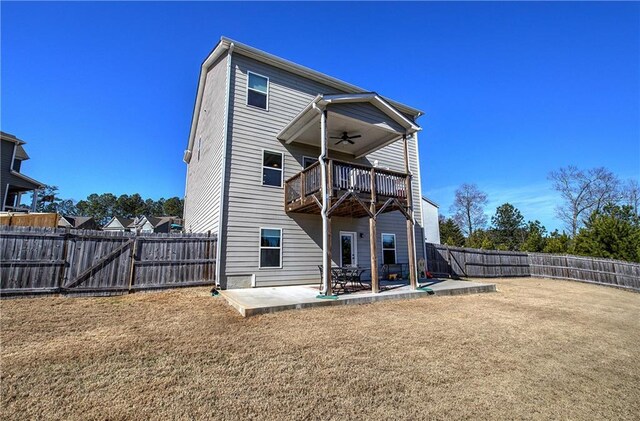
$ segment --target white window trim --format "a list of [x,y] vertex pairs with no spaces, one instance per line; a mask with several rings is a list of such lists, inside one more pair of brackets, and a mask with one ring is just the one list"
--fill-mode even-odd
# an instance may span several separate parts
[[341,247],[342,245],[341,241],[342,239],[342,235],[352,235],[353,240],[352,245],[352,250],[354,257],[352,264],[353,268],[358,266],[358,249],[357,245],[358,233],[356,232],[344,231],[340,231],[340,266],[344,268],[344,263],[342,260],[343,256],[342,255],[342,251]]
[[[270,79],[268,77],[251,71],[247,71],[246,84],[246,106],[265,111],[269,111],[270,84]],[[266,108],[262,108],[254,105],[249,104],[248,101],[249,96],[248,94],[249,90],[262,94],[266,93],[249,87],[249,75],[252,75],[260,77],[267,79],[266,100]]]
[[396,234],[394,233],[381,233],[381,258],[384,265],[384,251],[387,250],[393,250],[390,248],[385,248],[384,245],[384,237],[385,235],[389,236],[393,236],[394,240],[394,245],[393,249],[394,253],[394,260],[396,265],[398,261],[397,258],[397,246],[396,239],[397,241]]
[[315,157],[303,155],[302,160],[302,166],[304,170],[306,168],[304,164],[305,163],[305,159],[314,160],[316,162],[318,162],[318,157]]
[[[260,184],[264,187],[272,188],[283,189],[284,185],[284,153],[276,151],[262,148],[261,151],[261,168],[260,175],[261,179],[260,180]],[[264,168],[268,168],[272,170],[278,170],[272,167],[266,167],[264,161],[264,156],[266,151],[273,154],[281,154],[281,169],[280,167],[281,175],[280,186],[273,186],[264,184]]]
[[[267,270],[272,269],[283,269],[283,229],[275,227],[259,227],[258,237],[258,268],[262,270],[263,269]],[[278,267],[272,266],[263,267],[261,264],[261,249],[280,249],[280,264]],[[261,244],[262,230],[278,230],[280,233],[280,247],[263,247]]]

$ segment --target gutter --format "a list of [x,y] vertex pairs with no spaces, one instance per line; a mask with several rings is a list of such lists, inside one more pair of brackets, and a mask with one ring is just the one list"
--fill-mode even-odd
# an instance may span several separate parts
[[225,189],[227,181],[227,159],[229,139],[229,123],[231,98],[230,93],[232,62],[232,56],[235,46],[232,42],[228,50],[227,58],[225,104],[226,109],[223,136],[224,140],[222,162],[222,176],[220,190],[220,203],[219,208],[217,240],[218,244],[216,252],[216,286],[220,286],[222,264],[221,263],[223,244],[223,238],[222,234],[225,210]]

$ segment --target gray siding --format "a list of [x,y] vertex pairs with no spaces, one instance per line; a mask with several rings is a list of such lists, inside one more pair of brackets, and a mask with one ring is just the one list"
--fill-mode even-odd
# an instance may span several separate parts
[[[333,89],[234,53],[232,59],[232,101],[229,132],[229,158],[227,169],[225,220],[223,227],[223,254],[221,264],[221,281],[224,287],[227,276],[256,274],[256,286],[282,285],[315,282],[319,280],[318,264],[322,261],[321,238],[321,221],[318,215],[288,214],[284,212],[284,188],[262,187],[262,149],[284,153],[284,180],[301,171],[302,156],[319,156],[318,148],[296,144],[286,145],[275,139],[278,132],[296,116],[318,93],[337,93]],[[283,228],[283,256],[281,269],[259,269],[259,227]],[[358,261],[361,266],[369,267],[368,219],[332,218],[333,228],[334,260],[339,264],[338,247],[339,231],[353,231],[365,234],[358,240]],[[378,223],[378,249],[381,250],[380,237],[381,232],[396,233],[398,262],[408,262],[405,218],[398,212],[382,215]],[[248,70],[270,78],[268,111],[246,105],[246,80]],[[369,164],[377,159],[381,167],[404,171],[403,147],[400,142],[382,149],[358,161]],[[415,205],[417,258],[423,257],[419,183],[415,182],[419,177],[415,144],[412,139],[410,147],[411,170],[414,174],[413,193]],[[348,156],[340,156],[332,152],[334,158],[348,160]],[[377,110],[372,106],[368,111],[374,115]]]
[[187,185],[185,195],[184,226],[187,231],[200,232],[210,231],[217,234],[219,225],[224,141],[224,130],[226,117],[226,103],[225,99],[227,79],[227,55],[218,60],[209,70],[207,74],[194,142],[191,160],[187,170]]

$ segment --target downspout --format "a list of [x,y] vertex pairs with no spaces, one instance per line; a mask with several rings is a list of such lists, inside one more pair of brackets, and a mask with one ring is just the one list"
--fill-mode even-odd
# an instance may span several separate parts
[[427,270],[427,265],[426,240],[426,228],[424,224],[424,210],[422,197],[423,191],[422,192],[421,175],[421,168],[419,152],[418,141],[418,132],[414,132],[413,136],[415,144],[415,151],[417,163],[418,183],[419,194],[420,200],[420,205],[422,229],[422,239],[423,257],[425,265],[425,277]]
[[228,136],[229,120],[231,99],[230,95],[232,56],[235,44],[231,43],[228,50],[226,74],[225,111],[225,119],[223,133],[224,144],[223,145],[222,168],[222,177],[220,191],[220,201],[218,221],[217,245],[216,256],[216,286],[220,286],[222,264],[221,264],[223,244],[222,234],[225,209],[225,191],[227,179],[226,173],[228,146],[229,141]]
[[[320,110],[315,103],[313,106],[315,110],[321,112],[321,153],[318,159],[320,163],[322,186],[322,197],[323,197],[321,210],[322,226],[322,239],[323,261],[323,266],[327,264],[325,260],[326,252],[330,246],[328,236],[328,206],[327,171],[326,161],[327,153],[327,149],[326,145],[327,141],[326,136],[326,109]],[[321,293],[322,294],[326,295],[329,290],[329,286],[330,280],[327,275],[331,271],[324,267],[323,272],[323,285]]]

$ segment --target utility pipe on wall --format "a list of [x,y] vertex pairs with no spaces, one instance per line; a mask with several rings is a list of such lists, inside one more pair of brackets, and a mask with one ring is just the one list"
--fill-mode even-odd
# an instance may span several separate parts
[[328,178],[326,156],[327,158],[327,140],[326,125],[327,113],[326,108],[321,113],[321,152],[319,159],[321,171],[322,189],[322,206],[321,210],[322,224],[322,238],[323,260],[323,283],[322,294],[326,295],[330,294],[331,260],[327,258],[327,252],[331,246],[329,243],[329,229],[330,229],[328,217],[328,201],[329,199],[327,182]]

